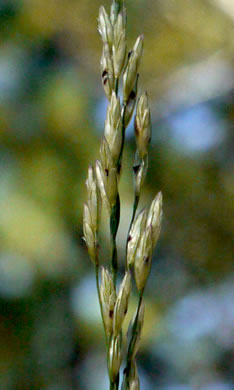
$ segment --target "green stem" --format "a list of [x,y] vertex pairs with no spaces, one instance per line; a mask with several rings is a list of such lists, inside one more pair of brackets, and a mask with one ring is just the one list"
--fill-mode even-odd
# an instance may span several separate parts
[[117,272],[118,267],[117,254],[116,238],[113,235],[112,237],[112,256],[111,263],[113,278],[113,280],[115,288],[116,288]]
[[139,203],[140,195],[135,194],[134,204],[133,206],[133,210],[132,217],[129,229],[129,233],[130,232],[133,222],[135,218],[135,216],[137,209]]
[[110,382],[110,390],[118,390],[118,384],[115,382]]
[[142,303],[144,291],[144,288],[140,291],[139,296],[137,311],[133,325],[132,334],[132,336],[128,347],[127,358],[127,364],[125,370],[124,369],[125,373],[127,382],[127,385],[129,385],[129,376],[131,364],[132,354],[132,352],[134,348],[136,340],[136,330],[138,322],[139,315],[140,309]]
[[122,140],[120,152],[119,158],[117,164],[117,170],[119,174],[121,170],[121,168],[122,158],[124,145],[125,141],[125,119],[126,107],[126,103],[123,104],[122,122]]
[[114,86],[115,90],[116,96],[118,96],[119,80],[119,79],[117,76],[115,79],[115,88]]
[[116,202],[111,211],[110,222],[111,243],[112,247],[111,265],[112,269],[113,278],[115,289],[116,287],[117,272],[118,266],[117,254],[116,237],[119,225],[120,215],[120,201],[119,194],[117,194]]
[[115,381],[114,382],[110,381],[110,390],[118,390],[119,386],[119,374],[118,374]]
[[[117,270],[118,266],[117,259],[116,237],[119,225],[120,213],[120,203],[119,192],[117,195],[116,202],[115,206],[112,208],[110,220],[110,224],[112,251],[112,258],[111,262],[112,266],[113,279],[115,287],[116,289]],[[117,169],[120,174],[122,157],[123,152],[125,137],[125,127],[124,120],[126,108],[126,105],[123,106],[122,123],[122,140],[120,153],[119,158],[117,164]],[[118,80],[117,78],[116,81]]]

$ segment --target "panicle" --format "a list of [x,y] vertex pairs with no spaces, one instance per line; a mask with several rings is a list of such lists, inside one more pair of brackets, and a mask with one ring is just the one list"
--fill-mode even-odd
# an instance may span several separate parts
[[[140,385],[135,358],[139,347],[144,319],[144,311],[143,294],[151,266],[153,250],[157,242],[161,227],[162,211],[162,197],[161,192],[156,196],[148,210],[144,209],[135,217],[142,187],[148,167],[148,149],[151,137],[151,119],[147,93],[143,93],[137,101],[139,69],[143,51],[143,35],[138,37],[132,49],[127,56],[126,30],[126,9],[124,0],[113,0],[109,16],[104,7],[100,7],[98,19],[98,30],[101,36],[103,44],[103,50],[101,60],[102,82],[105,93],[109,101],[106,115],[104,135],[100,149],[100,160],[96,161],[95,167],[89,166],[86,183],[87,191],[87,200],[84,205],[83,218],[83,227],[84,237],[90,257],[96,266],[96,272],[97,288],[107,343],[108,369],[111,387],[119,385],[119,374],[122,358],[122,327],[127,313],[129,300],[131,292],[131,267],[134,268],[134,274],[139,296],[138,308],[128,330],[129,342],[127,356],[127,363],[122,384],[122,390],[140,390]],[[131,119],[137,103],[136,112],[134,123],[137,148],[133,169],[134,175],[135,197],[133,212],[134,216],[127,240],[127,254],[125,274],[116,294],[116,281],[118,264],[116,244],[116,235],[118,230],[120,213],[120,199],[118,191],[118,184],[121,168],[121,162],[126,129]],[[99,285],[98,234],[102,202],[109,213],[110,232],[112,246],[111,273],[104,266],[101,270],[101,281]],[[122,102],[118,96],[119,84],[122,80],[123,96]]]

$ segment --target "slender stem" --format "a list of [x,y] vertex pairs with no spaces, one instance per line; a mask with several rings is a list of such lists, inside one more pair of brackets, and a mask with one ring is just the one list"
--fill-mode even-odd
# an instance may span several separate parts
[[[120,198],[118,192],[117,196],[116,203],[111,212],[110,225],[112,251],[111,266],[113,278],[114,285],[116,290],[116,283],[118,267],[117,250],[116,241],[116,237],[119,225],[120,213]],[[125,118],[126,106],[124,103],[123,107],[122,120],[122,139],[121,148],[117,164],[117,170],[120,174],[121,167],[122,157],[125,139]],[[119,374],[114,382],[110,381],[110,390],[118,390],[119,386]],[[119,81],[117,77],[115,80],[115,88],[116,96],[118,93],[118,87]]]
[[117,194],[116,201],[116,202],[111,211],[110,222],[111,243],[112,249],[111,263],[113,278],[114,284],[116,289],[116,284],[118,265],[117,254],[116,237],[119,225],[120,215],[120,201],[119,194]]
[[121,169],[122,157],[124,145],[125,139],[125,119],[126,107],[126,103],[123,104],[122,122],[122,140],[120,153],[118,161],[117,166],[118,173],[120,173]]
[[115,79],[115,91],[117,97],[118,95],[119,82],[119,78],[117,76]]
[[110,390],[118,390],[117,383],[115,382],[110,382]]
[[134,204],[133,206],[133,210],[132,217],[129,229],[129,233],[130,232],[133,222],[135,218],[135,216],[139,202],[140,196],[139,194],[135,194]]
[[[112,243],[112,267],[113,279],[115,287],[116,288],[117,271],[118,265],[117,260],[117,256],[116,237],[118,229],[119,224],[120,212],[120,201],[119,194],[117,194],[116,205],[113,207],[110,220],[110,227]],[[120,174],[122,157],[123,152],[125,137],[125,118],[126,106],[124,103],[123,107],[122,120],[122,139],[121,148],[117,164],[117,170]],[[118,79],[116,79],[116,89],[118,86],[118,82],[117,84]]]
[[118,374],[115,381],[114,382],[110,381],[110,390],[118,390],[119,386],[119,374]]
[[112,235],[112,256],[111,263],[113,278],[113,280],[115,288],[116,288],[117,273],[118,265],[117,256],[117,252],[116,237]]
[[131,364],[132,354],[133,349],[135,345],[136,339],[136,332],[138,321],[140,309],[142,303],[144,291],[144,288],[140,291],[139,296],[137,311],[133,325],[132,334],[132,336],[128,347],[127,358],[127,363],[126,367],[124,371],[126,376],[127,384],[129,384],[129,376]]

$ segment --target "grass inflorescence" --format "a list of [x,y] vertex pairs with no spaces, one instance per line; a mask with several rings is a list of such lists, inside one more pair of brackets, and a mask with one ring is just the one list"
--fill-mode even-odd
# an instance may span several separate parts
[[[120,368],[123,361],[123,325],[126,315],[132,287],[132,280],[135,279],[139,297],[136,312],[129,326],[128,335],[128,343],[123,374],[122,390],[140,390],[140,383],[137,370],[136,357],[140,341],[144,318],[144,308],[143,295],[150,270],[153,252],[160,233],[162,214],[162,193],[157,194],[149,209],[145,208],[137,214],[141,191],[148,168],[148,149],[151,137],[151,119],[147,93],[143,93],[138,97],[139,68],[143,52],[144,36],[140,35],[137,39],[131,51],[127,51],[126,32],[126,8],[124,0],[113,0],[109,15],[103,6],[99,9],[98,30],[101,36],[103,44],[103,51],[101,59],[102,84],[109,103],[105,122],[104,135],[100,148],[100,159],[96,161],[95,166],[89,166],[87,182],[87,201],[84,205],[83,226],[84,237],[88,249],[89,255],[95,266],[97,289],[107,348],[107,363],[110,386],[110,390],[118,390],[120,385]],[[136,149],[135,160],[133,166],[134,190],[134,198],[132,216],[126,240],[126,251],[125,274],[118,290],[116,284],[118,272],[118,255],[116,241],[120,218],[120,205],[119,184],[122,168],[122,159],[125,140],[125,132],[136,108],[134,123],[135,127]],[[102,204],[108,210],[109,216],[111,251],[109,268],[101,266],[98,250],[99,246],[98,233],[101,216],[101,210]],[[119,85],[122,85],[123,97],[119,97]]]

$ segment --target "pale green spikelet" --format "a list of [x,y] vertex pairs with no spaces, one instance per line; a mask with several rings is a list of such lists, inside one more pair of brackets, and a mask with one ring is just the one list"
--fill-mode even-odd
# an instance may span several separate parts
[[86,181],[87,193],[87,201],[84,205],[83,218],[83,227],[84,239],[86,243],[91,260],[95,263],[97,262],[97,234],[99,225],[101,209],[101,198],[97,184],[95,174],[92,166],[90,166],[88,170],[88,177]]
[[131,229],[129,233],[127,249],[127,262],[129,267],[133,265],[135,261],[136,252],[138,247],[139,241],[142,235],[145,228],[146,221],[147,217],[147,210],[145,209],[140,212],[132,225]]
[[126,272],[126,273],[120,287],[115,306],[114,310],[113,327],[113,332],[114,336],[115,336],[120,333],[120,331],[128,309],[128,303],[131,291],[131,277],[130,272]]
[[107,43],[111,49],[112,46],[113,40],[113,27],[109,17],[104,7],[102,6],[101,6],[99,11],[98,24],[98,30],[101,36],[102,40],[104,44]]
[[96,173],[98,185],[99,187],[103,202],[109,212],[110,213],[116,202],[117,192],[118,180],[117,173],[117,169],[114,167],[110,167],[109,171],[105,171],[100,161],[98,159],[96,162]]
[[147,227],[151,226],[152,228],[152,247],[154,248],[158,240],[161,228],[162,216],[162,194],[160,191],[156,196],[152,202],[148,215],[146,226]]
[[118,375],[122,360],[122,347],[121,334],[116,337],[112,336],[109,349],[108,362],[109,377],[113,383]]
[[109,337],[110,336],[112,332],[113,322],[113,318],[114,310],[116,299],[116,293],[114,287],[113,278],[109,271],[103,267],[102,266],[101,277],[102,279],[100,288],[101,302],[103,313],[103,317],[106,333]]
[[128,63],[125,71],[123,75],[123,98],[125,103],[127,102],[130,94],[133,89],[137,75],[142,55],[143,51],[143,35],[142,35],[137,38],[137,39],[132,51],[129,56]]
[[135,133],[138,151],[140,158],[143,159],[148,152],[148,147],[150,142],[151,136],[151,123],[150,112],[148,102],[148,97],[146,93],[143,93],[140,98],[137,105],[135,120]]
[[120,98],[116,96],[115,92],[113,90],[110,102],[108,106],[105,124],[105,132],[104,132],[111,154],[114,163],[116,167],[121,149],[122,141],[122,128],[121,113]]
[[119,13],[116,22],[114,26],[114,35],[112,51],[113,51],[113,62],[115,78],[118,78],[121,74],[122,71],[125,64],[126,57],[127,53],[126,34],[125,18],[123,14],[124,13]]
[[109,101],[111,99],[112,93],[114,90],[115,81],[113,63],[112,55],[111,50],[109,44],[105,43],[103,46],[103,50],[101,60],[100,62],[102,75],[102,82],[104,90]]

